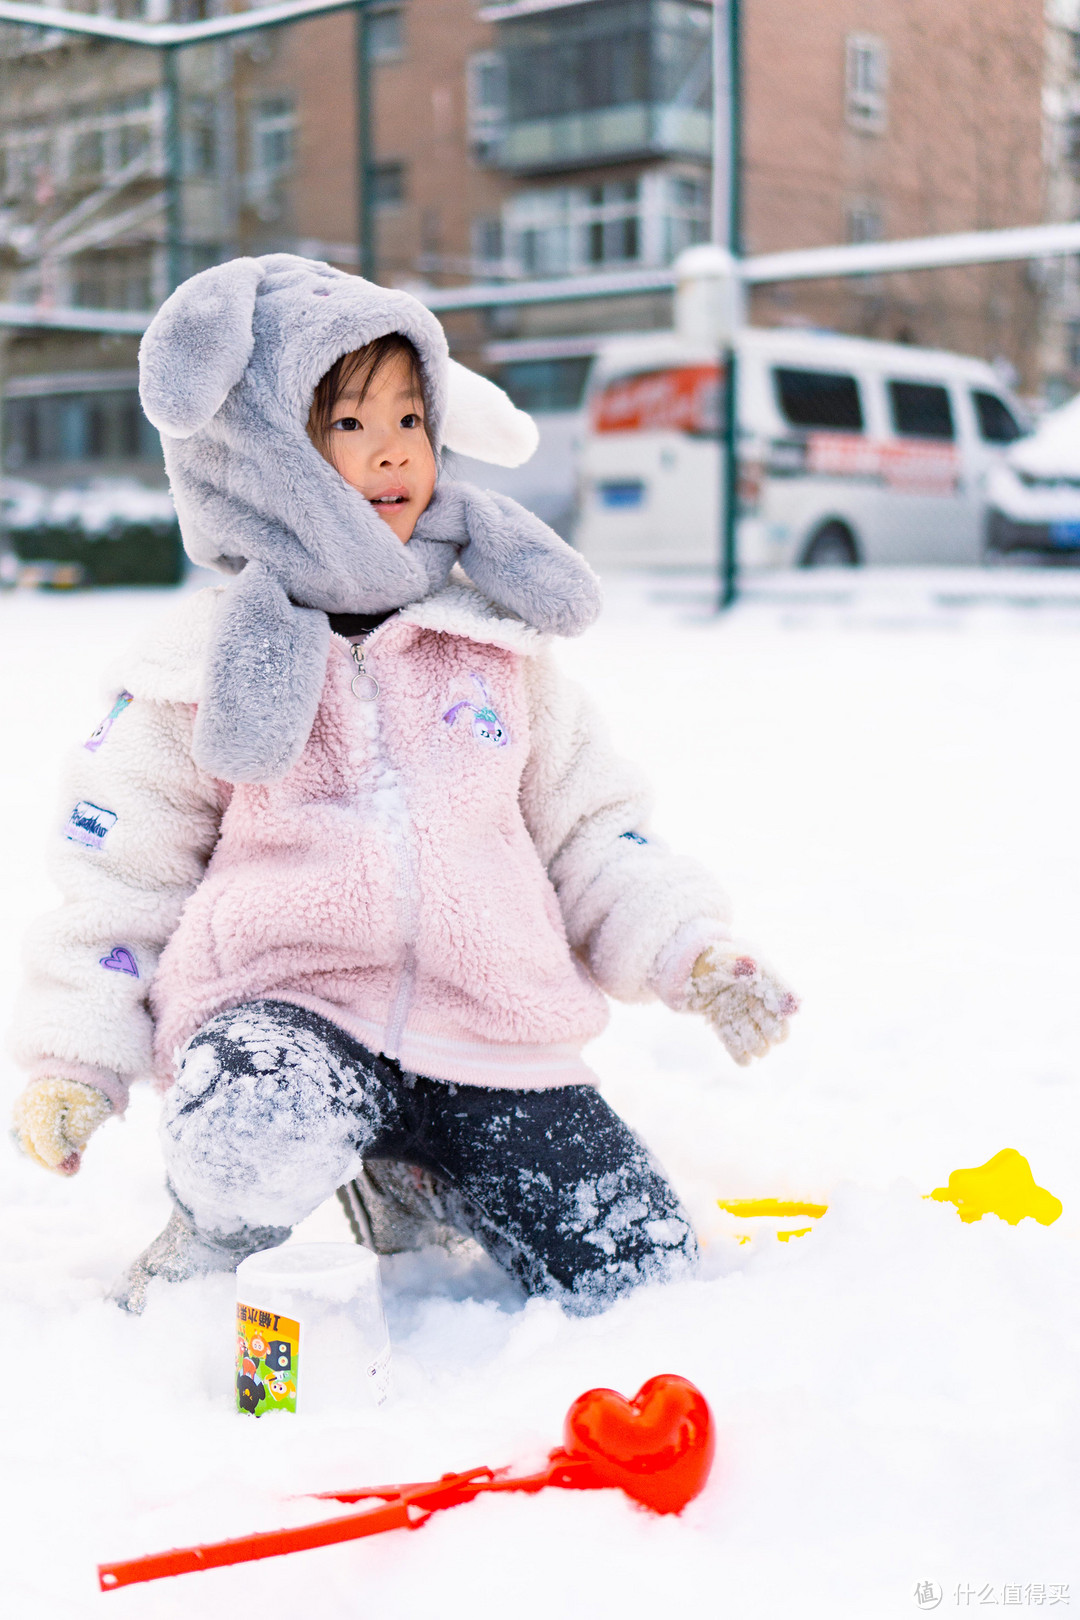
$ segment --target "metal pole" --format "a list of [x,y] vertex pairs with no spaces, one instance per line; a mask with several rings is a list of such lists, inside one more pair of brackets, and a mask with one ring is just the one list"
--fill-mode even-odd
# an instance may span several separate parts
[[163,147],[165,175],[166,225],[166,270],[168,293],[172,292],[184,278],[183,253],[181,91],[179,72],[179,46],[171,45],[162,49],[163,64],[162,83],[164,100]]
[[355,21],[357,154],[357,220],[359,264],[361,276],[375,282],[377,274],[377,247],[375,231],[375,212],[372,185],[373,151],[372,128],[372,87],[367,3],[356,6]]
[[[718,244],[726,246],[737,262],[741,255],[741,109],[740,0],[714,0],[714,62],[713,237]],[[721,355],[724,407],[717,427],[720,435],[720,609],[726,609],[736,600],[738,585],[738,476],[737,345],[732,340]]]

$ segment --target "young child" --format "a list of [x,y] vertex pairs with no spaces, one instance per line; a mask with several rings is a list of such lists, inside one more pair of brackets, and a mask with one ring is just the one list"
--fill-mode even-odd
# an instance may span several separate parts
[[441,326],[417,300],[288,254],[233,261],[195,276],[168,299],[148,330],[140,354],[143,407],[160,431],[187,552],[231,576],[228,584],[189,595],[117,667],[111,712],[76,754],[57,837],[56,867],[65,902],[33,930],[17,1048],[31,1075],[15,1116],[24,1151],[55,1172],[74,1174],[93,1131],[125,1106],[130,1081],[153,1072],[165,1094],[162,1141],[175,1213],[113,1295],[139,1311],[149,1282],[234,1268],[250,1252],[279,1244],[324,1199],[345,1186],[362,1235],[384,1249],[448,1228],[473,1236],[527,1289],[581,1313],[599,1309],[636,1284],[683,1274],[696,1255],[692,1227],[656,1163],[600,1096],[581,1051],[607,1020],[605,994],[703,1012],[739,1063],[784,1038],[795,999],[730,936],[725,898],[707,873],[651,837],[639,778],[611,753],[585,697],[557,673],[551,638],[581,632],[598,612],[598,585],[578,554],[512,501],[439,476],[443,446],[511,464],[529,454],[536,431],[494,386],[450,363]]

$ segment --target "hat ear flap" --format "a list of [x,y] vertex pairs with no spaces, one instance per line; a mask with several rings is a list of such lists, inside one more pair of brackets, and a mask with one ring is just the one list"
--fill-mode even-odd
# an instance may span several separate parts
[[140,396],[146,416],[159,431],[172,438],[185,439],[209,422],[246,369],[254,347],[253,317],[256,294],[264,269],[254,258],[238,258],[193,275],[168,297],[150,324],[140,344]]
[[506,393],[489,380],[451,360],[447,380],[447,404],[442,439],[444,447],[460,454],[500,466],[515,467],[527,461],[536,450],[539,440],[536,424],[528,414],[515,407]]

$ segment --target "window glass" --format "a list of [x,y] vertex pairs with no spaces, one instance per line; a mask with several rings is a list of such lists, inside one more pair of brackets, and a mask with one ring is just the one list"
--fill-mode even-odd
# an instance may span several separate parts
[[951,405],[947,389],[943,386],[901,381],[888,381],[887,386],[894,431],[899,435],[953,441],[955,434]]
[[555,359],[513,361],[501,366],[497,380],[518,407],[528,411],[574,410],[580,405],[590,361],[588,355]]
[[254,166],[259,175],[270,176],[289,170],[293,161],[296,120],[293,103],[289,97],[276,97],[263,100],[256,106],[253,127],[253,148]]
[[5,411],[5,464],[7,471],[40,462],[133,459],[160,460],[159,437],[142,412],[136,391],[120,389],[88,394],[47,395],[9,401]]
[[991,443],[1009,443],[1022,436],[1023,430],[1010,409],[999,396],[985,391],[973,390],[972,397],[975,408],[979,432],[982,439]]
[[867,133],[882,133],[886,125],[887,103],[887,55],[884,40],[869,35],[851,34],[846,39],[845,110],[848,124]]
[[397,7],[370,12],[367,21],[367,42],[369,58],[373,61],[395,60],[403,54],[403,19],[401,10]]
[[863,415],[858,384],[852,375],[777,367],[773,373],[780,410],[791,426],[812,429],[827,429],[860,432],[863,427]]
[[402,163],[383,163],[373,166],[371,173],[371,184],[372,198],[376,206],[384,207],[398,205],[404,200],[405,190],[405,171]]

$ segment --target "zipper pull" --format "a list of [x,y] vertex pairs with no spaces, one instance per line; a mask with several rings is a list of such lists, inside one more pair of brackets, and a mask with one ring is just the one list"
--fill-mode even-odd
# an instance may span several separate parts
[[378,697],[380,689],[378,681],[365,667],[364,653],[361,644],[353,644],[352,649],[352,656],[357,668],[351,683],[352,693],[364,702],[373,702]]

